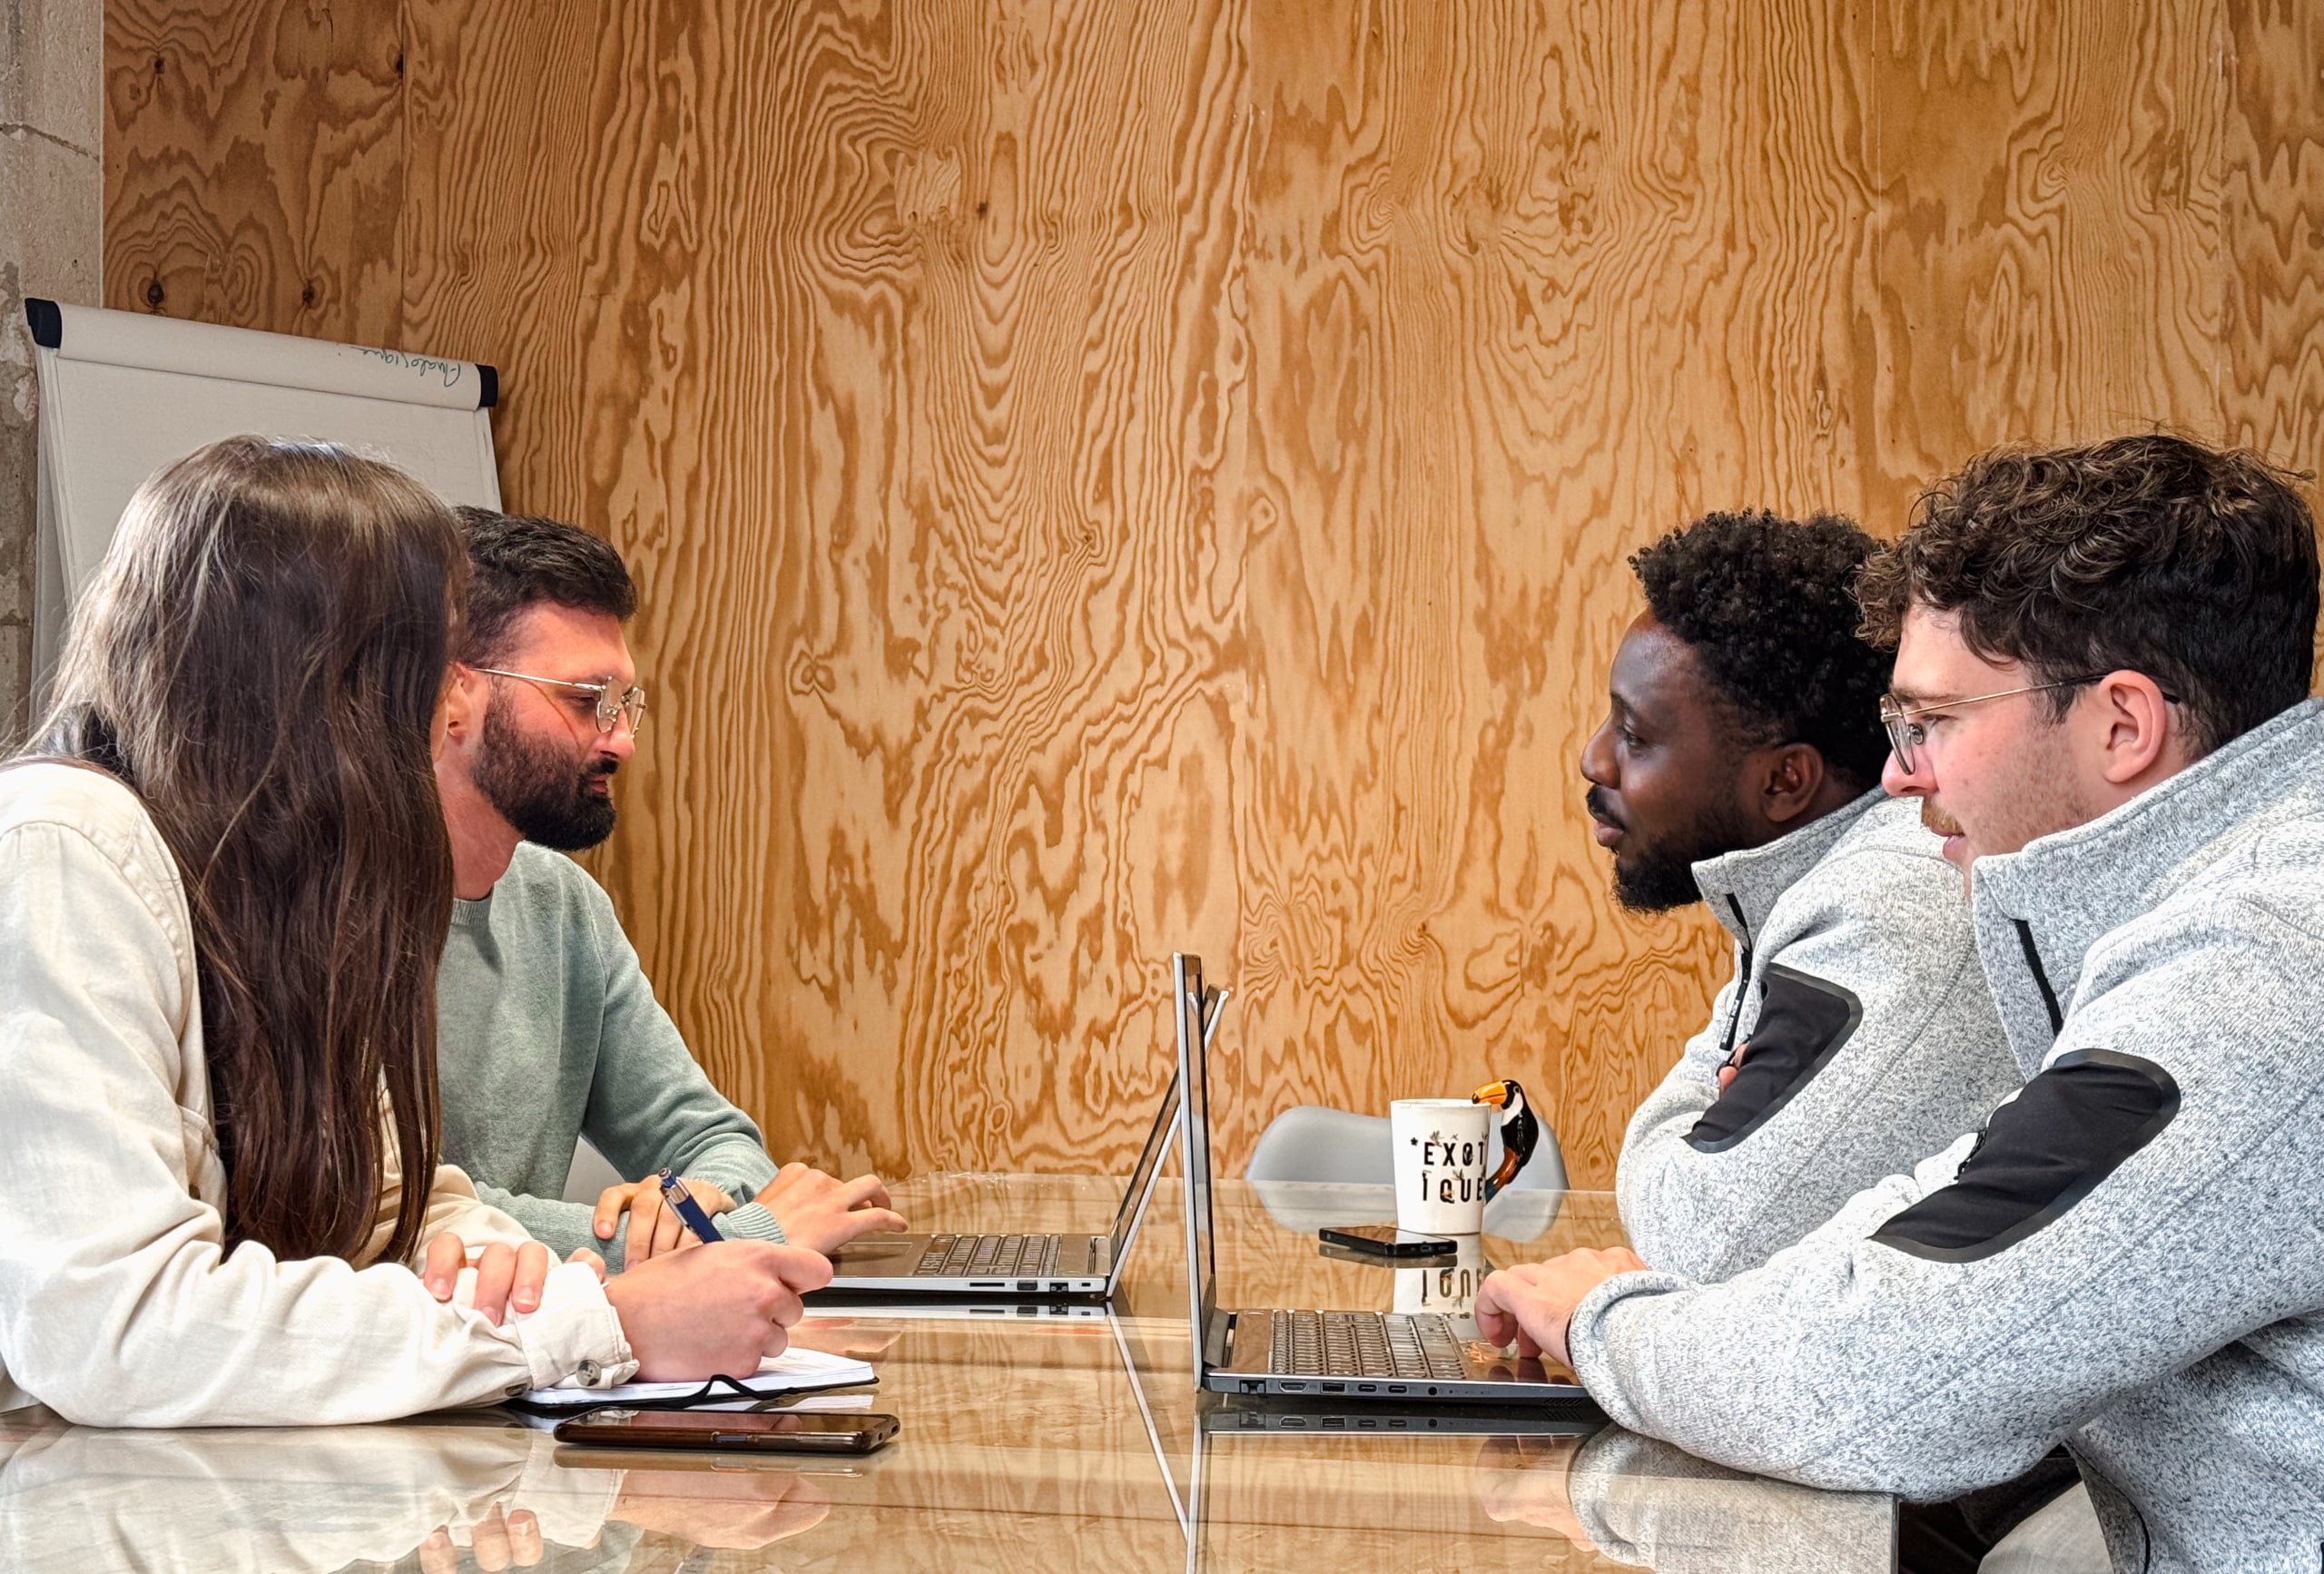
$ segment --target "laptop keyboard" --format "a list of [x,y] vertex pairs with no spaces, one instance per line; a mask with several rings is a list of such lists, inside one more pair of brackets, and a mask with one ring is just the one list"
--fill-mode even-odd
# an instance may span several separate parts
[[1277,1310],[1271,1314],[1270,1372],[1285,1375],[1366,1377],[1459,1381],[1466,1375],[1462,1343],[1443,1315]]
[[1054,1235],[967,1235],[932,1236],[913,1276],[957,1277],[970,1276],[1043,1276],[1056,1273],[1061,1237]]

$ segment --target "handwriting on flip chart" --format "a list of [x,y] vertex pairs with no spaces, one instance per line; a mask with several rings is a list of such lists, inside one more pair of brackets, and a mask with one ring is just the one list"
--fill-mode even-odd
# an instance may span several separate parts
[[424,376],[432,375],[439,378],[443,387],[448,389],[458,386],[468,368],[465,362],[408,354],[403,352],[366,347],[357,347],[357,353],[380,361],[393,369],[412,370]]

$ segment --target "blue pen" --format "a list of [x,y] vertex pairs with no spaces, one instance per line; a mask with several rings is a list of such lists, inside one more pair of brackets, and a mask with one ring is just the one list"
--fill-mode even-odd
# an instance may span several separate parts
[[664,1168],[657,1176],[665,1203],[674,1210],[699,1241],[706,1244],[723,1239],[707,1215],[693,1199],[682,1182],[671,1169]]

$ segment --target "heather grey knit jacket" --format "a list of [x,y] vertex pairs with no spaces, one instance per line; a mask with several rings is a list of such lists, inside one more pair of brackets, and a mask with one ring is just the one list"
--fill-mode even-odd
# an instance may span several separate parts
[[[2103,817],[1977,864],[1974,904],[1981,955],[2012,1044],[2038,1073],[1969,1140],[1858,1195],[1829,1222],[1759,1268],[1708,1287],[1660,1272],[1617,1276],[1583,1300],[1570,1324],[1574,1363],[1593,1394],[1617,1421],[1722,1462],[1817,1484],[1940,1498],[2015,1475],[2069,1436],[2114,1534],[2135,1537],[2148,1569],[2218,1567],[2205,1549],[2273,1506],[2233,1453],[2324,1453],[2324,1225],[2312,1200],[2324,1176],[2324,704],[2304,702]],[[2266,1531],[2289,1557],[2290,1529]]]
[[[1865,1186],[1918,1162],[1969,1130],[2024,1079],[1987,991],[1959,871],[1942,858],[1939,841],[1919,823],[1918,805],[1875,792],[1770,843],[1696,863],[1693,870],[1707,903],[1736,939],[1736,968],[1707,1025],[1629,1125],[1615,1183],[1624,1228],[1632,1245],[1651,1265],[1704,1283],[1729,1277],[1797,1240]],[[1722,1097],[1715,1077],[1738,1041],[1750,1045],[1738,1076]]]

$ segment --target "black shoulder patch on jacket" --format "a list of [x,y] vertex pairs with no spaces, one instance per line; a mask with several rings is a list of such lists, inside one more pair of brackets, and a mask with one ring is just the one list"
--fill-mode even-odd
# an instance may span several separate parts
[[1995,1110],[1954,1182],[1893,1216],[1871,1238],[1927,1260],[1963,1263],[1998,1254],[2062,1216],[2169,1125],[2181,1107],[2178,1085],[2162,1067],[2141,1058],[2093,1048],[2067,1053],[2028,1082],[2014,1099]]
[[1761,981],[1762,1006],[1748,1038],[1748,1052],[1726,1092],[1701,1116],[1685,1140],[1700,1152],[1719,1153],[1738,1145],[1780,1109],[1829,1062],[1857,1028],[1864,1013],[1859,998],[1839,985],[1778,964],[1769,964]]

